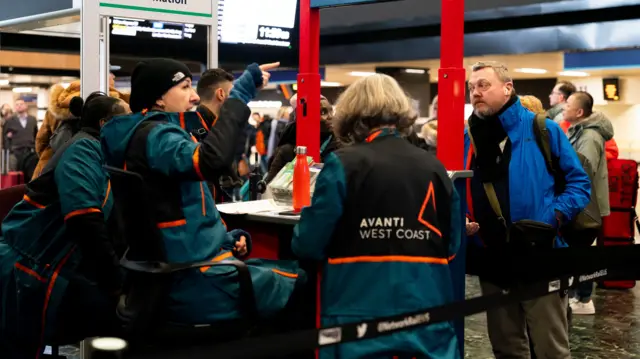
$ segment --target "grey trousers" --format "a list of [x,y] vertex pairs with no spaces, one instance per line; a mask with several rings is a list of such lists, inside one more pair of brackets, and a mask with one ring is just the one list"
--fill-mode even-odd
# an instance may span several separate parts
[[[536,299],[508,305],[487,312],[487,323],[489,336],[496,359],[531,359],[531,351],[529,344],[529,334],[534,347],[533,351],[538,359],[571,359],[569,346],[567,313],[568,299],[566,294],[557,292]],[[482,293],[486,295],[497,292],[500,288],[490,283],[481,280]],[[529,330],[527,334],[527,325]]]

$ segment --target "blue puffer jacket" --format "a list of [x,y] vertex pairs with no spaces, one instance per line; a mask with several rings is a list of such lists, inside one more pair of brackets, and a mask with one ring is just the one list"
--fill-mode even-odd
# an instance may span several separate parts
[[[508,201],[508,221],[513,222],[526,219],[547,223],[556,226],[557,222],[555,211],[561,212],[565,220],[570,220],[587,206],[590,198],[590,181],[567,137],[554,121],[547,119],[546,124],[549,133],[552,154],[558,157],[560,167],[565,175],[567,184],[564,192],[557,196],[554,192],[554,179],[547,169],[543,155],[536,142],[533,127],[535,114],[524,108],[518,99],[497,116],[511,143],[511,158],[509,164],[508,177],[509,199],[501,198],[499,202]],[[469,179],[467,190],[467,214],[475,221],[474,206],[480,196],[483,196],[486,203],[486,195],[483,190],[472,192]],[[467,129],[465,135],[465,157],[466,169],[470,169],[473,151]],[[491,207],[487,205],[487,208],[475,206],[475,210],[493,214]],[[567,246],[559,238],[555,246]]]

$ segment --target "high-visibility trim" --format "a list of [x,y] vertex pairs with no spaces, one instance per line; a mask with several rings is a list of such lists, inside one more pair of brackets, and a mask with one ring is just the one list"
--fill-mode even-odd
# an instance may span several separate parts
[[49,282],[46,294],[42,311],[41,325],[40,342],[40,347],[36,356],[36,359],[39,359],[44,350],[45,343],[46,321],[48,307],[54,287],[60,272],[62,268],[66,263],[70,256],[75,251],[76,247],[74,246],[62,259],[59,264],[55,269]]
[[362,256],[338,258],[329,258],[328,263],[333,265],[340,264],[363,263],[374,263],[393,262],[416,263],[439,264],[445,265],[449,264],[449,258],[429,257],[406,256],[398,255],[391,255],[387,256]]
[[105,198],[102,204],[102,208],[104,208],[107,203],[108,200],[111,192],[111,183],[109,179],[108,183],[108,187],[106,193]]
[[276,269],[272,269],[273,272],[282,276],[290,278],[298,278],[299,275],[296,273],[291,273],[283,271]]
[[[213,263],[219,262],[233,256],[233,253],[231,252],[227,252],[213,258],[211,261]],[[207,271],[210,267],[208,266],[204,267],[201,267],[200,270],[203,273]]]
[[192,156],[192,158],[194,169],[200,180],[204,181],[205,179],[201,171],[200,166],[200,160],[199,156],[200,150],[200,145],[198,145],[195,150]]
[[65,222],[66,221],[71,218],[76,216],[81,215],[92,213],[99,213],[103,212],[99,209],[95,208],[87,208],[85,209],[81,209],[73,211],[68,214],[64,217]]
[[176,227],[182,226],[187,224],[186,219],[182,219],[182,220],[171,221],[167,222],[161,222],[157,223],[157,228],[162,229]]
[[47,283],[47,279],[41,276],[37,273],[31,269],[19,263],[15,263],[14,266],[17,269],[28,274],[36,279],[41,282],[46,283]]
[[25,194],[23,198],[24,201],[40,209],[42,209],[47,207],[33,200],[27,195]]
[[[196,112],[196,113],[199,118],[201,123],[205,129],[205,130],[209,131],[210,130],[206,122],[202,116],[199,112]],[[216,120],[217,122],[217,117],[216,117],[213,124],[215,125]]]
[[180,126],[184,131],[186,128],[185,120],[184,113],[185,112],[180,112],[179,115]]

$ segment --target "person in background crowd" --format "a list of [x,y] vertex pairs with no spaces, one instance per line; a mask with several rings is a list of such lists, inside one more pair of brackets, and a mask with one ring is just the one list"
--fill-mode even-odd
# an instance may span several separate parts
[[[616,142],[614,138],[612,138],[605,142],[605,147],[606,157],[607,161],[618,158],[619,154],[619,150]],[[568,133],[568,130],[571,125],[569,121],[564,120],[559,124],[565,133]],[[598,114],[598,112],[594,112],[594,114]],[[604,117],[604,115],[600,113],[600,115]]]
[[[265,114],[257,127],[256,136],[256,147],[257,151],[261,156],[260,164],[262,173],[267,173],[269,168],[268,165],[269,162],[268,157],[268,144],[270,139],[271,133],[271,124],[273,119],[269,114]],[[295,111],[291,112],[295,114]]]
[[[452,300],[449,260],[456,254],[461,238],[459,199],[443,165],[433,156],[411,144],[402,137],[408,134],[417,116],[409,99],[395,80],[388,75],[376,74],[358,80],[345,90],[337,102],[333,128],[335,135],[344,146],[327,155],[316,185],[311,206],[303,209],[300,222],[294,229],[292,248],[297,257],[323,261],[321,314],[323,327],[400,314],[447,303]],[[399,358],[426,357],[433,359],[454,359],[461,358],[455,333],[451,322],[442,322],[361,342],[342,344],[319,350],[321,358]],[[397,185],[400,177],[403,185]]]
[[437,119],[431,119],[426,123],[422,127],[421,132],[422,138],[425,143],[425,149],[435,155],[437,146],[437,129],[438,123]]
[[[297,120],[292,121],[294,122],[289,123],[283,132],[273,157],[271,158],[268,174],[265,180],[268,183],[272,181],[286,164],[294,160],[295,156]],[[320,154],[321,162],[330,153],[334,151],[338,148],[339,144],[332,132],[333,105],[322,95],[320,102],[320,122],[320,139],[321,149]]]
[[[515,221],[527,220],[545,223],[557,228],[559,224],[570,220],[589,204],[590,181],[569,141],[555,121],[547,120],[546,126],[549,134],[552,154],[559,158],[559,163],[567,182],[564,192],[554,196],[554,179],[545,166],[543,155],[535,141],[524,141],[525,136],[531,136],[535,114],[524,108],[515,94],[513,83],[506,66],[493,61],[476,63],[473,67],[468,84],[471,101],[474,111],[469,119],[469,127],[465,134],[465,162],[475,175],[469,181],[470,192],[468,196],[467,209],[471,220],[480,224],[478,235],[486,247],[505,247],[507,233]],[[567,316],[567,297],[562,293],[554,293],[535,299],[505,306],[487,311],[487,325],[490,339],[496,359],[517,358],[530,358],[530,350],[527,326],[537,358],[569,359],[570,355]],[[497,283],[500,278],[488,278],[480,276],[483,295],[487,295],[501,290]],[[504,222],[490,204],[485,188],[485,183],[493,184]],[[549,231],[548,236],[551,242],[557,237],[555,231]],[[555,246],[565,246],[563,241],[556,239]]]
[[4,103],[0,108],[0,151],[4,150],[3,143],[4,137],[4,133],[3,129],[5,124],[7,120],[13,116],[13,111],[10,104]]
[[10,151],[9,171],[16,171],[20,170],[19,165],[23,158],[35,150],[35,140],[38,129],[37,119],[27,113],[27,105],[23,99],[19,99],[15,101],[15,114],[4,123],[3,130],[3,134],[6,146]]
[[[269,163],[272,161],[278,144],[279,144],[281,135],[289,122],[291,121],[289,110],[286,106],[282,106],[278,112],[275,120],[271,122],[271,128],[268,145],[268,153]],[[292,114],[295,110],[291,112]]]
[[[595,194],[600,211],[600,215],[604,217],[610,215],[609,200],[608,171],[605,147],[605,142],[611,140],[614,134],[613,125],[602,113],[593,111],[593,97],[586,92],[579,91],[572,94],[569,98],[564,110],[564,120],[570,124],[567,132],[569,140],[575,150],[586,157],[590,164],[592,169],[591,173]],[[580,315],[595,314],[595,307],[591,298],[593,290],[593,282],[577,284],[576,297],[570,301],[573,314]]]
[[[137,64],[132,76],[131,108],[134,115],[115,118],[103,128],[101,133],[102,147],[107,165],[140,174],[147,185],[147,197],[154,202],[149,205],[155,211],[148,214],[157,224],[166,248],[167,261],[171,263],[186,263],[198,261],[243,260],[250,254],[252,245],[249,234],[241,230],[227,231],[205,181],[214,181],[233,164],[235,146],[251,112],[247,105],[268,82],[270,75],[267,71],[276,68],[279,64],[249,65],[230,90],[229,97],[221,106],[217,122],[199,141],[188,130],[202,127],[198,113],[188,112],[200,99],[192,87],[192,76],[187,66],[172,59],[151,59]],[[239,286],[236,270],[217,266],[183,271],[174,275],[164,321],[189,324],[202,324],[243,317],[239,303]],[[265,317],[277,314],[288,305],[296,288],[306,280],[306,276],[295,261],[265,261],[253,259],[246,262],[251,272],[258,314]],[[125,208],[128,203],[117,203]]]
[[41,176],[27,184],[24,199],[18,203],[3,221],[0,245],[0,312],[7,314],[0,317],[0,351],[10,358],[38,357],[46,343],[73,343],[90,336],[115,335],[120,324],[114,315],[124,276],[119,266],[119,258],[124,252],[124,245],[119,246],[115,236],[110,236],[107,226],[113,204],[107,176],[104,171],[99,139],[100,128],[114,116],[129,113],[129,108],[125,101],[96,92],[87,98],[86,105],[79,96],[70,101],[70,111],[77,117],[81,117],[82,130],[60,148],[47,164]]
[[527,95],[525,96],[518,96],[523,107],[527,109],[535,114],[546,114],[546,113],[543,106],[541,101],[536,97],[531,95]]
[[[207,70],[202,74],[197,86],[197,92],[200,99],[200,104],[196,110],[200,115],[206,124],[205,131],[215,126],[220,114],[222,107],[230,95],[233,88],[234,76],[230,73],[222,69],[217,68]],[[245,135],[242,131],[236,145],[236,155],[233,163],[227,170],[223,172],[220,178],[209,183],[214,194],[214,200],[218,203],[233,201],[233,193],[236,187],[242,186],[242,180],[238,173],[238,164],[242,157],[243,146]]]
[[[37,178],[45,167],[57,148],[62,143],[51,143],[55,133],[58,138],[66,137],[64,141],[55,141],[64,143],[65,140],[70,138],[81,128],[81,121],[71,112],[70,105],[72,99],[80,96],[80,81],[74,81],[65,88],[61,85],[57,84],[51,87],[49,95],[49,105],[43,122],[36,136],[35,149],[39,159],[33,174],[32,179]],[[122,100],[128,103],[128,96],[115,89],[112,85],[109,91],[109,96]],[[64,122],[69,126],[69,133],[63,134],[57,131]]]
[[562,115],[565,104],[570,95],[576,92],[576,87],[571,82],[565,81],[561,81],[556,84],[549,96],[550,104],[553,107],[547,111],[547,116],[558,124],[562,122],[563,117]]

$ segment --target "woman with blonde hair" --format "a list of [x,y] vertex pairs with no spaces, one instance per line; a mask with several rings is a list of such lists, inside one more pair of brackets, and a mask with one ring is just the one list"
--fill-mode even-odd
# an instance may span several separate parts
[[519,96],[519,98],[523,106],[524,107],[530,111],[536,114],[544,114],[546,113],[541,102],[537,97],[531,95],[528,95],[524,96]]
[[[292,250],[299,257],[323,262],[321,313],[323,327],[394,315],[445,304],[453,300],[449,261],[455,256],[461,235],[462,223],[459,200],[445,169],[434,156],[410,143],[405,139],[417,117],[409,99],[394,79],[386,75],[377,74],[357,80],[338,98],[333,123],[334,134],[344,146],[325,157],[324,166],[316,181],[312,204],[301,212],[301,220],[294,230]],[[349,343],[320,350],[320,358],[407,357],[427,357],[433,359],[459,359],[460,355],[454,330],[450,321],[396,333],[364,342]],[[362,337],[368,335],[365,327]]]

